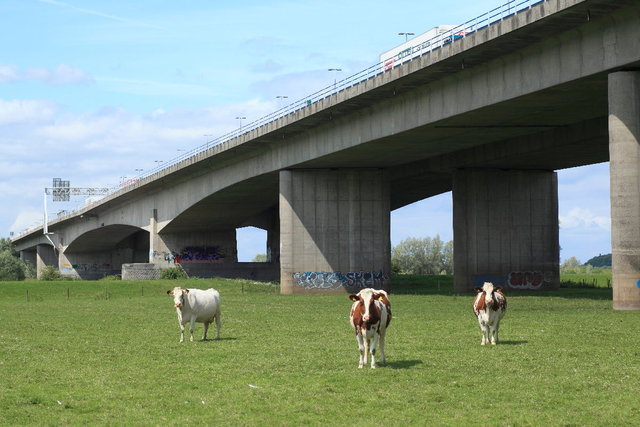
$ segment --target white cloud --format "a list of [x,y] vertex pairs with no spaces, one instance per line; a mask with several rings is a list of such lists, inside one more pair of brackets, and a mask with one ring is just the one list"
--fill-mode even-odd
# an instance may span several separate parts
[[19,79],[19,76],[17,68],[15,65],[0,65],[0,83],[11,82]]
[[95,79],[81,69],[65,64],[60,64],[52,69],[41,67],[31,67],[23,71],[14,65],[9,64],[7,65],[0,65],[0,83],[28,81],[39,81],[49,85],[57,86],[64,85],[73,85],[93,83]]
[[0,126],[19,123],[35,123],[50,120],[57,110],[57,106],[53,103],[49,101],[29,100],[19,100],[7,101],[0,99]]
[[611,229],[611,221],[610,217],[594,215],[590,209],[577,207],[572,209],[565,215],[559,215],[560,225],[561,229],[569,229],[584,228],[591,229],[595,228],[607,231]]
[[43,221],[43,211],[33,210],[26,210],[18,213],[14,220],[9,229],[13,231],[17,234],[21,231],[25,230],[42,225]]

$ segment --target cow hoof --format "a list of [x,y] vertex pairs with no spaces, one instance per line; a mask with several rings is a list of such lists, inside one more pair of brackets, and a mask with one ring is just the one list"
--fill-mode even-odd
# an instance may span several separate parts
[[358,368],[361,369],[363,368],[363,364],[359,364]]

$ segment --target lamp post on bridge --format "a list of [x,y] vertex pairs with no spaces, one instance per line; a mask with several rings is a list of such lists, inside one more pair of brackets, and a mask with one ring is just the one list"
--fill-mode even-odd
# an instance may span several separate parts
[[247,118],[243,116],[238,116],[235,118],[239,120],[239,129],[242,130],[242,120]]
[[[327,71],[332,72],[340,72],[343,70],[340,68],[328,68]],[[338,78],[334,77],[334,92],[337,91],[337,79]]]
[[405,42],[408,41],[408,36],[412,36],[416,34],[412,32],[399,32],[398,35],[404,35],[405,37]]

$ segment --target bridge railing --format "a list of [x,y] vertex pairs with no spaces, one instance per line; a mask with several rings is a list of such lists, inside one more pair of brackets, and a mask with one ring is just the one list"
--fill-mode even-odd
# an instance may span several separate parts
[[[240,128],[206,141],[206,143],[169,160],[122,183],[108,194],[113,194],[121,190],[125,191],[140,181],[186,160],[197,156],[216,146],[245,134],[276,120],[299,111],[313,104],[388,71],[394,67],[420,57],[445,45],[456,42],[484,28],[498,23],[505,19],[548,0],[511,0],[491,10],[430,39],[408,47],[404,51],[411,48],[411,54],[396,54],[360,71],[306,96],[284,107],[248,123]],[[71,217],[79,208],[70,212],[66,215]]]
[[152,175],[229,140],[233,139],[295,112],[335,94],[385,72],[389,70],[385,64],[390,60],[399,59],[395,66],[422,56],[447,44],[455,42],[474,33],[479,30],[499,22],[504,19],[528,9],[547,0],[511,0],[489,11],[430,39],[431,43],[429,49],[422,49],[420,44],[411,47],[421,54],[412,57],[400,59],[392,57],[386,59],[308,95],[284,107],[248,123],[242,127],[210,140],[204,144],[166,162],[136,177],[134,182]]

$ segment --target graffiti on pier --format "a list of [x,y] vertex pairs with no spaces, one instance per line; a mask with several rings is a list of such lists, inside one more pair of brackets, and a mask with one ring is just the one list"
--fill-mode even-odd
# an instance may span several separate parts
[[523,272],[513,272],[509,273],[508,282],[509,287],[516,289],[531,289],[536,290],[542,288],[545,282],[545,276],[543,272],[537,271],[525,271]]
[[[98,263],[88,264],[83,263],[81,264],[75,264],[71,265],[71,268],[77,271],[87,272],[98,271],[104,272],[105,271],[110,271],[114,267],[110,264],[96,264]],[[68,270],[67,265],[69,264],[63,265],[63,269]]]
[[353,288],[358,289],[370,287],[383,288],[389,278],[383,271],[373,272],[367,272],[362,271],[358,272],[349,272],[345,273],[339,272],[298,272],[293,274],[294,281],[300,286],[306,289],[316,289],[331,290],[343,288]]
[[225,256],[217,245],[211,247],[186,247],[179,252],[166,252],[150,251],[150,259],[156,259],[163,260],[170,264],[177,264],[185,262],[224,262]]
[[211,247],[185,247],[178,256],[179,260],[176,262],[189,262],[196,261],[217,262],[222,261],[225,257],[218,246],[213,246]]

